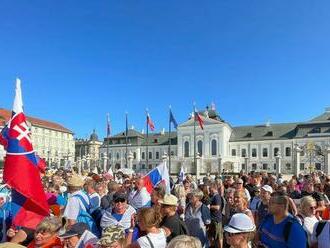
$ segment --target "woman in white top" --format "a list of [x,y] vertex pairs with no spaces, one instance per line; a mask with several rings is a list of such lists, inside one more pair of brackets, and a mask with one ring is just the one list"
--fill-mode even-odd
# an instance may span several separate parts
[[163,229],[158,227],[161,221],[161,213],[154,208],[143,208],[138,211],[137,218],[138,223],[140,230],[146,232],[146,235],[139,238],[135,243],[131,243],[134,224],[135,224],[133,219],[132,224],[130,229],[127,238],[128,247],[133,248],[166,248],[166,235]]
[[319,222],[320,219],[317,218],[315,214],[316,214],[316,210],[317,206],[315,199],[311,196],[306,196],[301,199],[300,212],[297,216],[308,236],[308,242],[310,246],[311,244],[311,235],[312,235],[315,224]]

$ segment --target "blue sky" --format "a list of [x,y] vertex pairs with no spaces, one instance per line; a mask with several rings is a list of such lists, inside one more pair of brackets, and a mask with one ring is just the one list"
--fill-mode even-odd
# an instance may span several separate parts
[[114,134],[124,129],[126,110],[129,115],[129,123],[139,130],[145,127],[145,108],[148,108],[158,131],[167,126],[168,106],[171,105],[178,123],[186,121],[194,100],[199,110],[214,101],[221,116],[233,126],[265,123],[268,119],[272,122],[291,122],[307,120],[323,112],[324,108],[330,106],[329,94],[330,90],[330,1],[244,0],[179,0],[124,0],[70,0],[33,0],[2,0],[0,9],[0,107],[12,109],[15,78],[20,77],[22,81],[23,98],[26,114],[60,123],[75,132],[77,137],[87,137],[95,127],[101,138],[105,135],[106,113],[109,111]]

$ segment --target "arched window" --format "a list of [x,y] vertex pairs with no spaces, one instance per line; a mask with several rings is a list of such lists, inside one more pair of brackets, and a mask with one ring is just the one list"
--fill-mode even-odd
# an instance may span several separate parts
[[189,142],[187,141],[185,142],[184,143],[184,157],[189,157]]
[[200,139],[197,143],[198,152],[201,157],[203,154],[203,143]]
[[216,156],[217,154],[217,142],[214,138],[211,143],[211,154],[212,156]]
[[279,149],[280,148],[275,147],[274,150],[274,157],[278,155]]

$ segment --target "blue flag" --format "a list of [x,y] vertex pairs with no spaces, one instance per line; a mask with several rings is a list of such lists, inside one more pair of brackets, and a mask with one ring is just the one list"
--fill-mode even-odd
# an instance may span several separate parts
[[171,110],[170,111],[170,123],[173,123],[175,129],[177,129],[178,124],[177,123]]

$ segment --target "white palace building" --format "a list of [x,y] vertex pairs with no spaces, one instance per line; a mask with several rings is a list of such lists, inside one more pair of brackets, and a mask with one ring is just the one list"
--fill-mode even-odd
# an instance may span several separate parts
[[[199,176],[209,174],[217,174],[221,172],[260,171],[287,174],[309,173],[320,169],[330,175],[330,108],[326,109],[324,113],[310,120],[303,122],[279,124],[271,124],[233,127],[227,122],[221,119],[214,106],[200,113],[204,122],[204,130],[196,122],[196,144],[194,144],[194,117],[179,125],[176,132],[150,133],[148,141],[148,154],[146,154],[146,135],[133,129],[129,129],[127,137],[127,148],[125,131],[105,139],[99,150],[104,161],[108,150],[110,162],[106,163],[116,169],[128,167],[138,172],[145,172],[156,166],[163,161],[168,161],[169,137],[171,138],[171,162],[169,168],[172,175],[178,174],[182,165],[186,172]],[[196,166],[194,162],[194,145],[196,145]],[[128,153],[126,162],[126,148]]]

